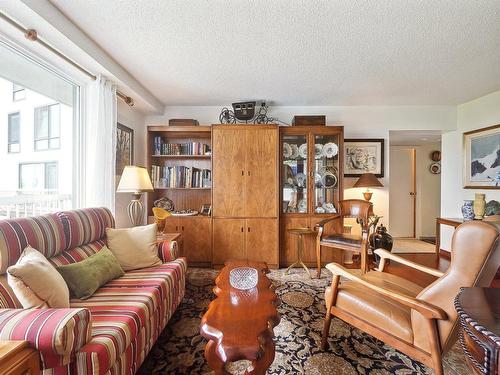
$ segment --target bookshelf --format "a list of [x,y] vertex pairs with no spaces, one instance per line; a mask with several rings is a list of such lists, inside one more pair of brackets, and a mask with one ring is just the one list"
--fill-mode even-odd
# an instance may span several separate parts
[[148,144],[148,168],[154,187],[154,192],[148,194],[147,202],[148,214],[150,216],[154,201],[162,197],[167,197],[173,201],[176,210],[192,209],[200,212],[202,204],[211,204],[211,173],[212,169],[211,150],[211,126],[148,126],[147,140]]

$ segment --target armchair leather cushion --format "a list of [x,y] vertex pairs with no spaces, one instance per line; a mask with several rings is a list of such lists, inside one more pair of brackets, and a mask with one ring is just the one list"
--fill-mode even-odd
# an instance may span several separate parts
[[321,238],[321,243],[336,244],[346,245],[350,246],[361,247],[362,239],[362,237],[358,235],[348,234],[333,234]]
[[[379,294],[353,281],[343,281],[339,286],[339,291],[336,302],[335,307],[380,328],[389,333],[409,343],[413,343],[413,334],[411,322],[411,309],[405,306]],[[372,284],[401,293],[414,297],[420,292],[423,288],[409,281],[394,275],[386,273],[371,271],[361,277]],[[330,288],[327,288],[325,296],[328,304],[330,296]]]

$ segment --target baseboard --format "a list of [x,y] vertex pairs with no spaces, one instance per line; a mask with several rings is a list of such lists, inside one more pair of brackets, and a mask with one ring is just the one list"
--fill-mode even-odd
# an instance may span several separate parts
[[451,253],[448,251],[441,249],[439,251],[439,255],[444,258],[450,260],[451,258]]

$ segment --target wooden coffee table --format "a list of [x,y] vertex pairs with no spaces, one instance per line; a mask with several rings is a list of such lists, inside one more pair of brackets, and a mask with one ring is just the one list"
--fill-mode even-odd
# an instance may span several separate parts
[[[213,290],[217,297],[209,305],[208,310],[202,318],[200,329],[201,335],[209,340],[205,348],[205,358],[216,374],[229,374],[225,369],[226,363],[244,359],[252,361],[252,365],[247,369],[246,374],[265,374],[268,367],[272,364],[275,354],[274,334],[273,328],[279,323],[280,319],[276,309],[277,297],[272,288],[272,284],[265,274],[269,272],[266,263],[246,262],[228,262],[216,278],[216,285]],[[232,269],[241,266],[253,267],[259,270],[259,281],[255,288],[248,290],[239,290],[231,287],[229,281],[229,274]]]

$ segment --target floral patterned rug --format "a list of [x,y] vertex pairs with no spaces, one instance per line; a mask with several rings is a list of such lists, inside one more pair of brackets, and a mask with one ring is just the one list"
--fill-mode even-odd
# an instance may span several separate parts
[[[327,375],[340,374],[365,374],[369,375],[388,374],[432,374],[431,370],[369,335],[335,318],[332,322],[329,339],[330,348],[324,352],[320,349],[321,335],[325,310],[324,291],[331,279],[326,269],[321,279],[309,279],[301,269],[293,269],[289,275],[285,275],[284,270],[274,270],[268,275],[276,285],[276,292],[281,302],[278,308],[281,319],[280,324],[274,329],[276,340],[276,354],[274,362],[268,370],[268,374],[282,375],[287,374]],[[206,342],[199,334],[200,321],[209,303],[214,297],[212,290],[217,271],[193,268],[188,271],[185,298],[170,321],[138,372],[140,375],[153,374],[213,374],[204,357],[204,349]],[[457,344],[445,357],[445,374],[458,375],[470,373],[461,350]],[[233,374],[243,374],[247,365],[246,361],[240,361],[229,365],[227,369]]]

